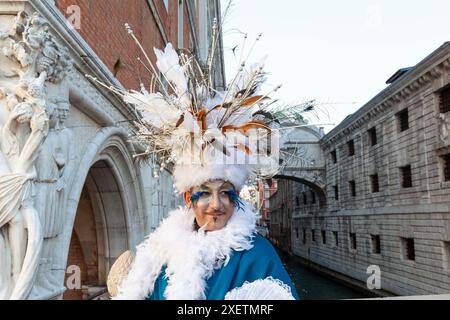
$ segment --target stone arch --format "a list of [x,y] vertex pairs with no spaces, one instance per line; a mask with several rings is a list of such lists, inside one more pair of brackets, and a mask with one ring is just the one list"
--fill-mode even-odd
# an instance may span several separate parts
[[84,290],[71,290],[64,295],[65,298],[88,298],[101,290],[106,284],[107,273],[114,259],[121,253],[129,248],[126,215],[126,202],[123,198],[123,190],[110,162],[106,160],[99,160],[94,163],[89,171],[81,194],[73,228],[70,245],[67,265],[75,264],[80,267],[81,281]]
[[319,203],[319,206],[321,209],[326,207],[326,193],[323,187],[317,183],[309,180],[305,178],[296,176],[294,175],[290,175],[284,174],[282,173],[275,176],[274,178],[279,179],[285,179],[290,180],[301,183],[309,187],[317,194]]
[[318,197],[320,208],[325,208],[326,204],[325,179],[325,158],[320,144],[320,140],[324,134],[322,128],[304,126],[306,127],[294,127],[283,132],[282,144],[280,146],[280,157],[281,171],[274,177],[280,179],[285,179],[295,181],[303,184],[309,187],[315,192]]
[[[131,157],[132,151],[126,143],[127,135],[122,129],[111,127],[100,129],[94,138],[89,143],[81,160],[73,183],[69,191],[69,199],[67,209],[67,220],[62,237],[59,243],[59,265],[67,266],[69,250],[73,231],[76,224],[78,206],[83,197],[87,197],[91,206],[95,230],[90,236],[95,238],[98,250],[98,284],[105,285],[107,273],[111,265],[120,254],[133,247],[144,233],[142,221],[144,209],[141,192],[141,181]],[[63,281],[65,275],[60,275],[59,280]]]

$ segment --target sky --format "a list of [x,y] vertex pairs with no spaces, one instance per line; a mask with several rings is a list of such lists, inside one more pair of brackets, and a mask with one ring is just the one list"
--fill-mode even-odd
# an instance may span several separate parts
[[[223,30],[224,52],[227,80],[236,73],[243,41],[243,33],[248,34],[247,49],[251,46],[258,34],[262,33],[262,37],[255,45],[248,60],[249,64],[260,61],[266,55],[265,71],[269,72],[267,89],[282,83],[282,88],[270,96],[290,105],[300,103],[314,98],[324,109],[320,114],[320,119],[310,118],[310,123],[332,123],[336,125],[367,102],[386,87],[385,81],[400,68],[414,66],[446,41],[450,41],[450,0],[429,0],[425,1],[411,0],[317,0],[313,1],[297,0],[233,0],[229,11],[223,20]],[[223,12],[230,0],[221,0]],[[328,133],[334,126],[328,125],[323,127]]]

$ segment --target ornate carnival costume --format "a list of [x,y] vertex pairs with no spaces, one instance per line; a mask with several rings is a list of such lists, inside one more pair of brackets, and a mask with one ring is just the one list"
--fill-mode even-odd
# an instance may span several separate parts
[[[239,191],[248,180],[257,176],[270,176],[276,173],[278,168],[278,134],[263,121],[264,111],[254,109],[268,97],[257,92],[265,78],[261,65],[255,65],[249,70],[241,69],[225,92],[219,92],[212,88],[211,78],[202,69],[193,56],[178,55],[169,43],[163,52],[155,49],[159,74],[147,58],[148,67],[154,73],[153,84],[148,92],[143,85],[141,91],[125,91],[115,88],[109,88],[121,95],[126,102],[133,104],[142,116],[136,138],[147,146],[147,151],[143,155],[174,165],[173,175],[175,188],[180,194],[207,181],[218,179],[229,182]],[[109,290],[114,299],[293,299],[298,298],[295,288],[274,249],[269,242],[256,233],[256,216],[251,205],[239,199],[234,199],[236,204],[234,212],[224,227],[214,231],[206,231],[196,225],[195,216],[192,209],[182,208],[172,211],[159,227],[138,246],[135,258],[128,251],[118,259],[111,270],[108,283]],[[159,83],[159,92],[154,89],[155,83]],[[139,43],[129,28],[130,35]]]

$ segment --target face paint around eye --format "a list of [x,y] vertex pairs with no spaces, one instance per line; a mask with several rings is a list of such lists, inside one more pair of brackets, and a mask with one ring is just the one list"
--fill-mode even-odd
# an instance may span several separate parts
[[200,191],[193,193],[191,196],[191,202],[194,203],[198,202],[200,199],[210,195],[210,193],[205,191]]
[[243,210],[244,204],[234,189],[225,191],[233,205],[233,206],[239,210]]

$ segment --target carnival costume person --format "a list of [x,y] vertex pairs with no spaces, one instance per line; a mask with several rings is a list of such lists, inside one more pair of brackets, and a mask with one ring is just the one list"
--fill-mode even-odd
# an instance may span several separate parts
[[[268,96],[259,94],[260,85],[266,79],[261,65],[254,65],[249,71],[242,68],[225,92],[215,91],[209,74],[205,74],[194,57],[182,54],[178,55],[169,42],[164,51],[155,49],[158,73],[148,58],[148,66],[155,76],[152,82],[158,84],[159,90],[155,90],[155,85],[147,91],[142,84],[141,92],[112,89],[123,97],[126,102],[135,106],[141,116],[137,138],[148,147],[145,155],[157,158],[162,165],[173,165],[174,186],[179,195],[183,194],[186,206],[173,211],[137,248],[135,256],[128,252],[119,257],[111,270],[108,281],[108,288],[113,299],[185,300],[260,299],[279,299],[286,300],[299,299],[296,289],[272,245],[256,232],[257,215],[252,205],[239,198],[239,191],[251,178],[272,176],[278,171],[277,144],[278,134],[261,119],[255,119],[256,114],[265,114],[254,109]],[[133,32],[128,30],[138,44]]]

